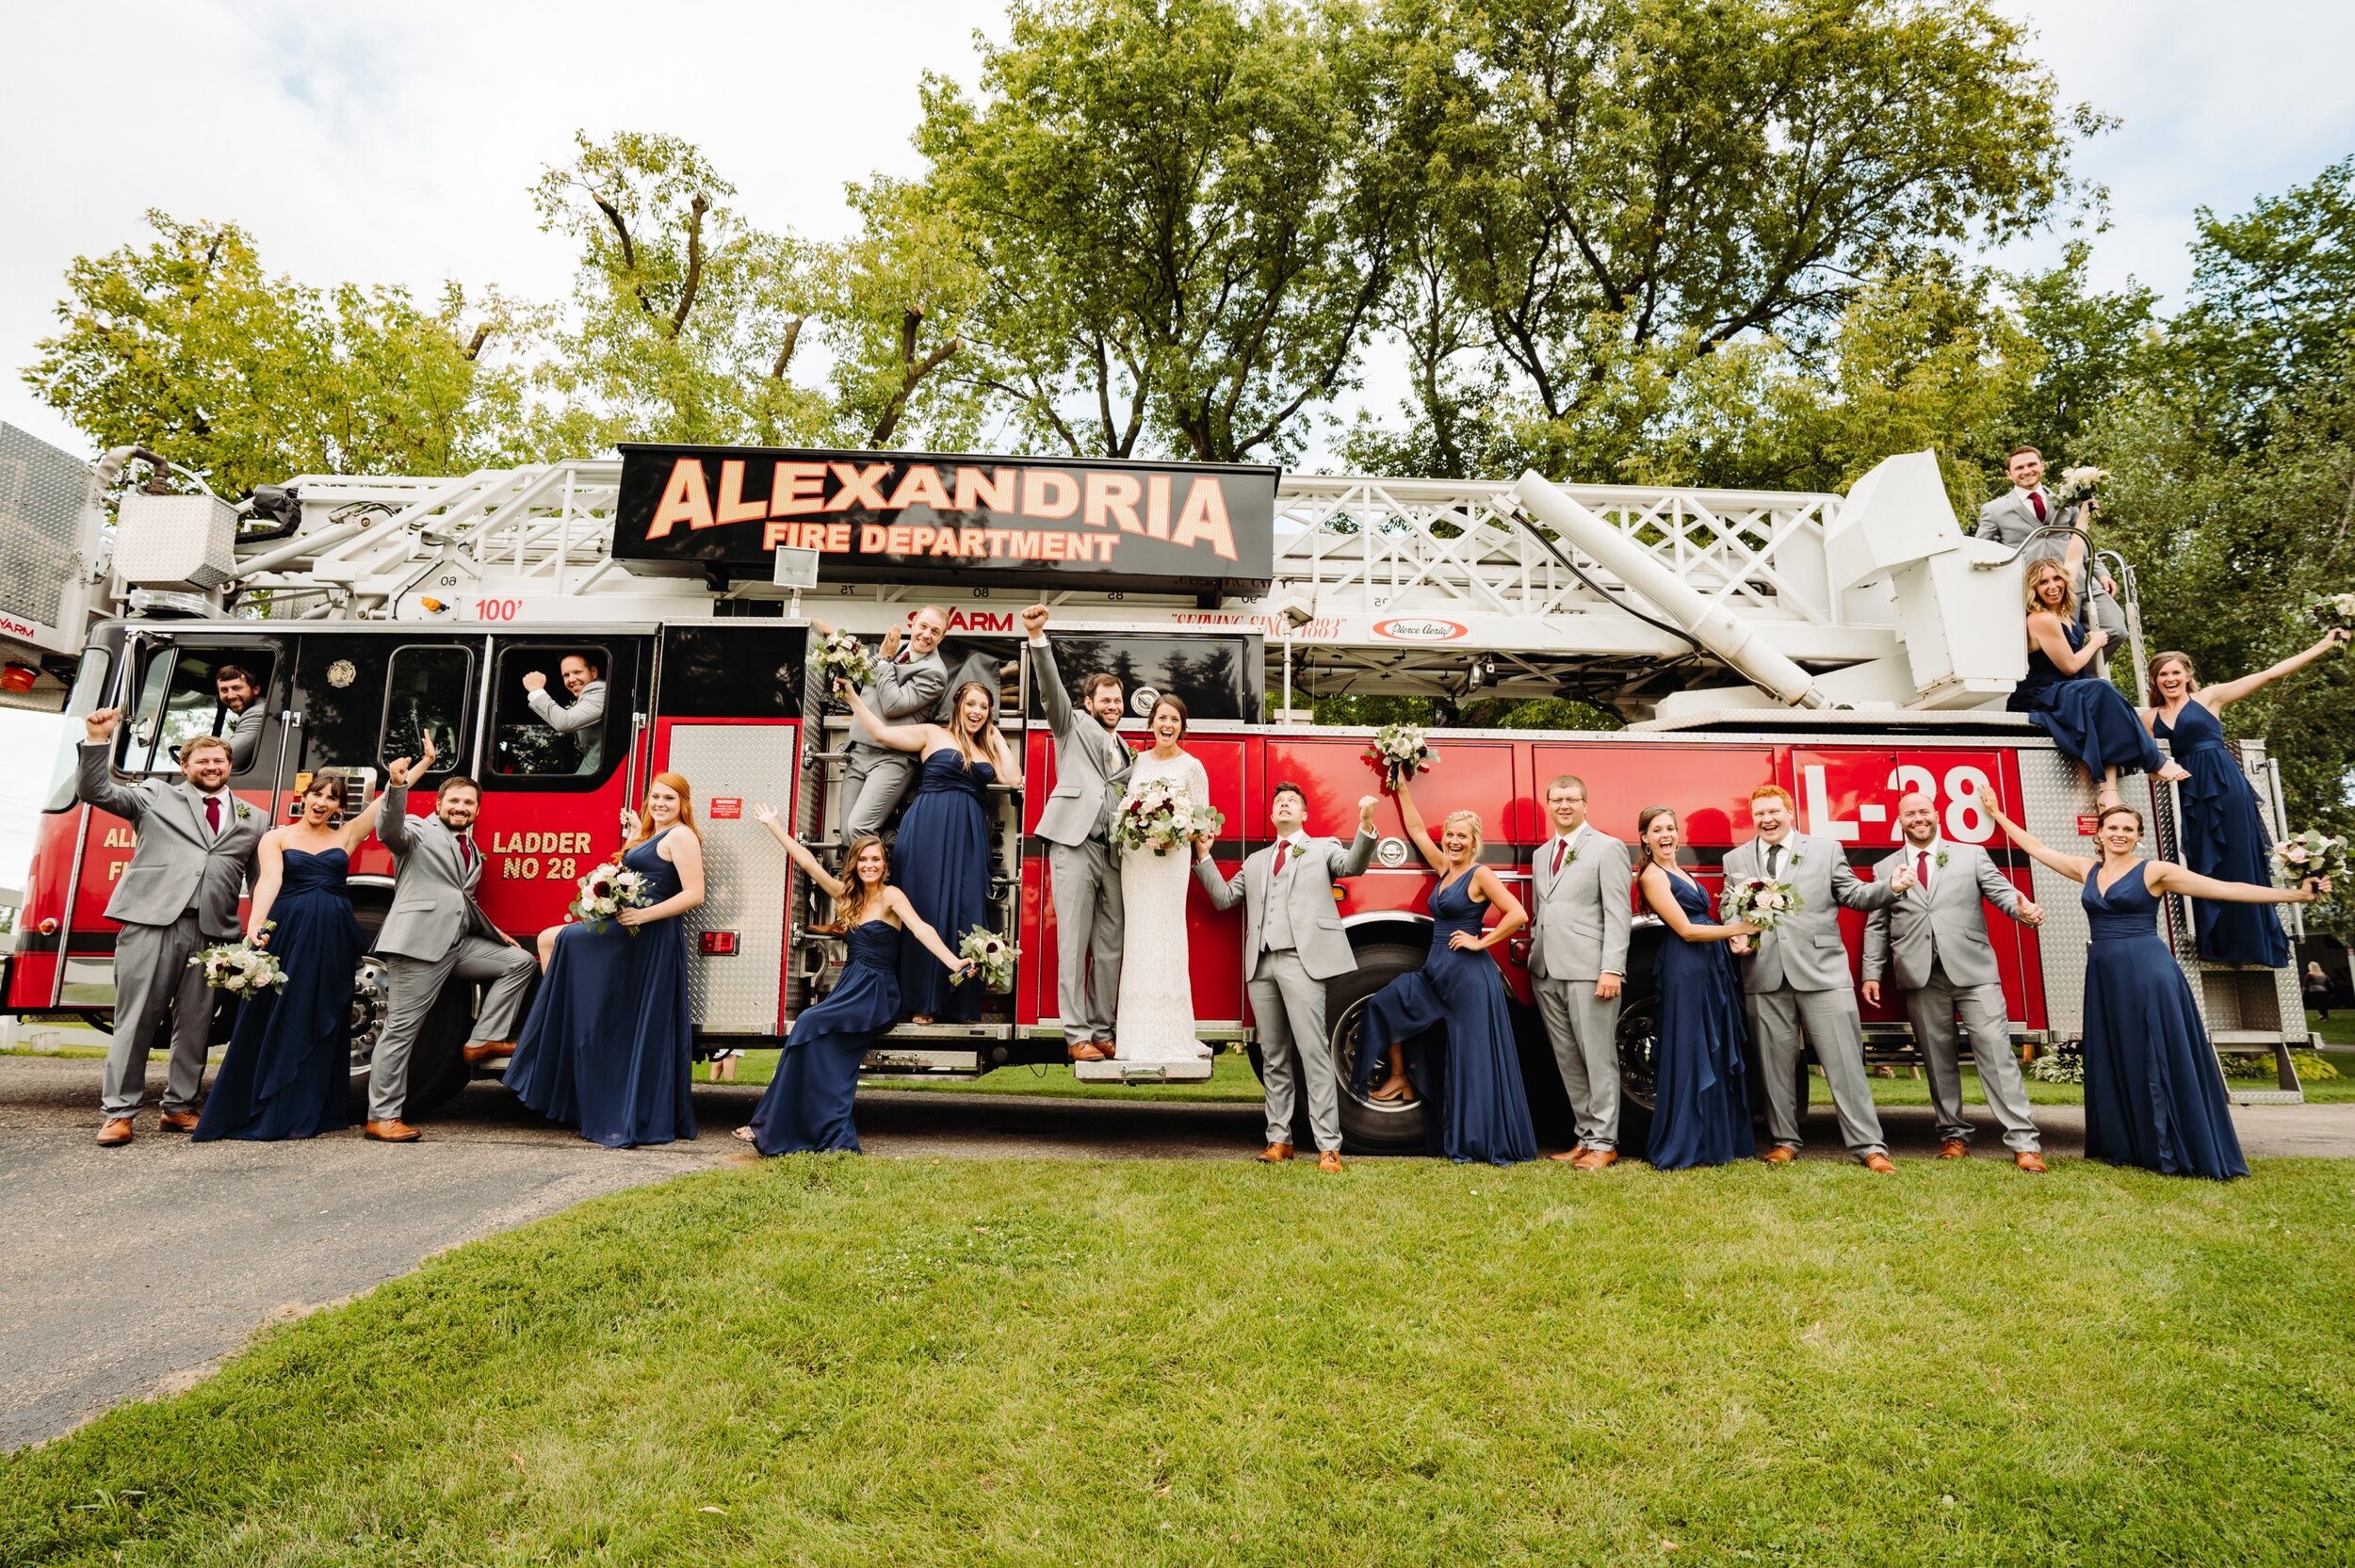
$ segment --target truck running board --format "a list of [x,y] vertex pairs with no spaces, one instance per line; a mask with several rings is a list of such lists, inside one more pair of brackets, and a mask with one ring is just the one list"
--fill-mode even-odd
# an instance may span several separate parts
[[1075,1079],[1081,1082],[1098,1082],[1134,1085],[1202,1082],[1212,1076],[1213,1059],[1205,1059],[1194,1061],[1144,1062],[1111,1059],[1071,1063]]

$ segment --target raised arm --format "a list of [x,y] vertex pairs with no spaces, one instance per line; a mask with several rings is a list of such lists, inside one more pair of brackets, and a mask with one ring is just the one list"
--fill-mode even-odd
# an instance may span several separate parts
[[897,725],[889,723],[875,712],[846,681],[836,682],[837,694],[846,699],[870,736],[879,744],[888,748],[920,754],[934,743],[931,737],[946,736],[932,724]]
[[381,793],[378,797],[351,817],[338,831],[339,842],[349,855],[376,830],[386,796]]
[[528,705],[550,728],[560,733],[573,733],[592,727],[602,719],[605,703],[605,692],[600,682],[568,705],[559,703],[544,687],[529,690],[527,699]]
[[85,718],[86,736],[79,749],[77,760],[77,793],[83,800],[138,824],[149,808],[149,800],[141,790],[125,785],[112,776],[112,736],[122,716],[120,708],[97,710]]
[[388,786],[378,801],[377,832],[381,840],[395,857],[406,856],[415,843],[414,821],[407,810],[409,787],[414,779],[430,771],[436,753],[429,729],[423,739],[422,760],[413,768],[405,756],[387,763]]
[[877,708],[887,720],[896,721],[930,712],[946,689],[947,672],[941,662],[935,659],[916,665],[901,665],[887,661],[877,665],[874,682]]
[[1410,780],[1402,777],[1396,791],[1403,825],[1409,838],[1434,871],[1445,873],[1446,859],[1428,833],[1413,795]]
[[2082,648],[2071,649],[2058,617],[2050,611],[2040,610],[2027,616],[2027,632],[2030,641],[2060,671],[2072,675],[2083,670],[2107,642],[2107,634],[2097,628],[2087,633]]
[[2052,849],[2032,835],[2021,825],[2006,816],[1992,794],[1982,791],[1979,797],[1989,815],[2008,838],[2040,864],[2073,881],[2082,883],[2097,862],[2089,857],[2067,855]]
[[1050,729],[1059,739],[1068,733],[1073,716],[1069,696],[1045,631],[1048,614],[1045,605],[1033,605],[1020,612],[1020,622],[1025,630],[1042,702]]
[[885,896],[885,907],[898,914],[904,929],[952,973],[961,975],[972,968],[971,964],[948,947],[936,930],[917,913],[902,892],[895,886],[886,889]]
[[625,928],[680,915],[703,904],[706,897],[705,872],[700,839],[692,830],[675,830],[666,833],[657,853],[664,853],[680,876],[681,891],[650,906],[624,909],[615,915],[617,922]]
[[1501,913],[1501,918],[1477,936],[1459,930],[1451,936],[1449,945],[1452,949],[1484,951],[1510,938],[1513,933],[1527,924],[1527,911],[1490,867],[1477,866],[1471,874],[1472,887],[1482,893]]
[[1667,872],[1656,864],[1647,866],[1637,881],[1648,905],[1678,937],[1687,942],[1705,943],[1755,934],[1759,928],[1745,922],[1706,925],[1693,922],[1676,897]]
[[1375,828],[1375,809],[1378,802],[1377,797],[1369,794],[1358,800],[1359,819],[1352,841],[1345,849],[1338,844],[1334,845],[1328,859],[1328,875],[1337,881],[1363,874],[1370,864],[1377,842]]
[[1992,858],[1982,853],[1975,857],[1975,881],[1983,897],[2008,917],[2019,921],[2035,908],[2022,898],[2017,887],[2005,877],[1993,863]]
[[2292,673],[2330,653],[2346,645],[2351,634],[2347,627],[2332,627],[2316,643],[2264,671],[2207,687],[2195,694],[2194,700],[2202,702],[2213,710],[2238,701]]
[[774,807],[762,802],[754,807],[754,817],[763,825],[803,872],[809,877],[833,898],[840,899],[848,893],[849,884],[832,875],[807,848],[783,827]]
[[251,901],[246,931],[246,941],[257,946],[267,946],[268,917],[283,881],[284,853],[280,829],[263,834],[256,850],[257,873]]
[[2152,861],[2147,883],[2154,893],[2168,893],[2207,900],[2254,904],[2312,903],[2328,890],[2328,880],[2309,878],[2294,888],[2282,888],[2268,885],[2225,881],[2197,874],[2175,863]]

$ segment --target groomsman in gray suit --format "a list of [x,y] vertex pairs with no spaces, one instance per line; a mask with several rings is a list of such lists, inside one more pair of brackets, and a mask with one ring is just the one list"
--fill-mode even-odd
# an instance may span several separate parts
[[1586,820],[1586,788],[1580,778],[1566,773],[1549,782],[1545,804],[1555,831],[1533,854],[1530,970],[1540,1011],[1574,1115],[1578,1145],[1549,1157],[1597,1171],[1616,1162],[1620,1100],[1616,1028],[1631,932],[1632,872],[1628,847]]
[[1802,1025],[1831,1090],[1845,1145],[1856,1157],[1876,1173],[1892,1172],[1863,1064],[1860,1017],[1837,922],[1838,907],[1870,911],[1889,906],[1913,885],[1910,872],[1901,870],[1888,881],[1867,883],[1854,876],[1839,842],[1799,834],[1793,830],[1794,800],[1779,785],[1761,785],[1748,802],[1758,835],[1729,852],[1723,864],[1728,881],[1756,877],[1792,886],[1802,905],[1778,928],[1753,938],[1734,937],[1730,945],[1734,953],[1752,955],[1742,967],[1745,1005],[1765,1080],[1769,1133],[1774,1144],[1764,1157],[1769,1164],[1790,1162],[1800,1146]]
[[1298,784],[1279,783],[1268,806],[1275,841],[1246,857],[1231,880],[1218,875],[1208,838],[1197,841],[1195,875],[1219,909],[1231,908],[1240,897],[1246,907],[1243,949],[1248,993],[1262,1051],[1268,1146],[1256,1158],[1274,1163],[1291,1159],[1296,1072],[1306,1082],[1310,1123],[1323,1172],[1341,1171],[1338,1068],[1330,1051],[1326,1026],[1325,982],[1356,968],[1356,957],[1335,910],[1334,881],[1363,873],[1375,847],[1373,795],[1360,798],[1358,828],[1351,847],[1304,832],[1306,798]]
[[261,838],[270,826],[262,813],[236,800],[225,786],[233,767],[230,742],[218,736],[198,736],[180,746],[181,780],[146,779],[128,786],[112,777],[111,742],[122,711],[106,708],[88,715],[77,761],[79,799],[133,823],[138,842],[104,913],[122,926],[116,946],[114,1026],[102,1085],[102,1127],[95,1141],[110,1148],[132,1141],[134,1117],[144,1098],[146,1063],[156,1017],[168,998],[173,1013],[169,1075],[160,1107],[164,1128],[187,1132],[195,1128],[213,1007],[201,969],[189,962],[203,946],[238,940],[240,897]]
[[414,768],[390,767],[377,834],[398,862],[391,904],[374,947],[386,965],[388,996],[385,1020],[371,1064],[365,1137],[390,1142],[414,1141],[421,1135],[403,1121],[412,1053],[423,1026],[449,978],[486,984],[487,991],[463,1053],[476,1064],[512,1053],[519,1014],[539,964],[484,914],[476,899],[484,860],[469,832],[479,806],[479,789],[471,779],[454,773],[441,784],[434,815],[417,818],[407,812],[409,783],[431,768],[434,758],[430,737],[422,759]]
[[[2099,503],[2090,497],[2081,504],[2061,504],[2044,487],[2045,461],[2036,446],[2023,445],[2014,448],[2006,463],[2013,489],[1981,506],[1974,535],[2006,545],[2018,546],[2044,526],[2070,527],[2094,520]],[[2087,545],[2082,537],[2048,532],[2029,542],[2021,559],[2028,564],[2045,558],[2059,558],[2074,572],[2081,603],[2080,624],[2094,625],[2110,634],[2112,647],[2123,646],[2128,633],[2123,615],[2114,597],[2115,583],[2103,574],[2087,575]]]
[[[947,668],[937,647],[949,627],[948,613],[938,606],[918,608],[911,622],[907,649],[902,653],[899,628],[888,630],[880,643],[874,681],[860,694],[869,706],[891,723],[946,721]],[[881,746],[855,717],[850,728],[841,788],[840,832],[844,843],[878,831],[915,784],[922,768],[917,754]],[[821,636],[832,636],[833,627],[813,618],[811,625]]]
[[1956,1026],[1957,1010],[1968,1031],[1986,1098],[2020,1170],[2038,1174],[2045,1171],[2018,1059],[2012,1050],[2000,973],[1986,925],[1983,899],[2023,925],[2041,925],[2042,911],[2020,895],[1979,847],[1942,841],[1933,801],[1918,792],[1903,797],[1897,810],[1906,843],[1876,866],[1876,878],[1887,881],[1908,870],[1916,884],[1902,897],[1869,915],[1861,985],[1866,1003],[1878,1006],[1885,973],[1907,993],[1906,1005],[1914,1038],[1926,1064],[1944,1160],[1967,1157],[1972,1128],[1963,1115]]
[[1042,810],[1036,832],[1047,844],[1058,937],[1058,1007],[1071,1060],[1098,1060],[1112,1058],[1125,915],[1113,819],[1133,767],[1133,754],[1115,731],[1125,704],[1122,683],[1107,671],[1093,672],[1082,685],[1083,711],[1075,713],[1045,632],[1049,611],[1035,604],[1020,612],[1043,703],[1056,745],[1056,784]]

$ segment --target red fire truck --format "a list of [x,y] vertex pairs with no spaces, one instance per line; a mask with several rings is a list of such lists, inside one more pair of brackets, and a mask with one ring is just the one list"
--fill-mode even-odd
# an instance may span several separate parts
[[[1344,832],[1377,776],[1363,755],[1371,732],[1306,723],[1305,696],[1422,695],[1441,711],[1486,695],[1577,696],[1631,720],[1616,732],[1436,730],[1425,807],[1478,811],[1490,865],[1525,881],[1548,779],[1582,776],[1599,826],[1627,838],[1643,805],[1675,806],[1704,881],[1747,828],[1749,790],[1770,781],[1793,791],[1804,831],[1843,843],[1861,875],[1897,841],[1897,796],[1930,794],[1949,837],[1984,846],[2049,912],[2040,933],[1991,918],[2015,1030],[2024,1044],[2064,1042],[2076,1031],[2085,929],[2074,893],[2002,844],[1981,802],[1991,788],[2055,843],[2091,832],[2085,788],[2039,734],[1999,705],[2022,666],[2019,564],[1957,529],[1927,454],[1891,460],[1844,496],[1281,476],[1270,469],[1008,458],[629,446],[619,459],[488,471],[455,479],[301,476],[235,509],[187,477],[104,501],[132,452],[90,467],[36,453],[52,494],[0,525],[51,530],[70,562],[57,604],[0,605],[1,700],[63,712],[69,722],[0,995],[0,1011],[65,1010],[110,1021],[115,929],[102,910],[134,847],[128,824],[74,801],[72,747],[89,710],[125,706],[110,761],[122,777],[173,770],[180,742],[232,726],[214,672],[233,663],[251,676],[264,717],[232,787],[280,818],[320,768],[357,768],[350,810],[381,787],[382,764],[432,736],[442,768],[480,781],[485,910],[519,939],[561,919],[577,878],[617,849],[619,811],[661,769],[690,780],[706,845],[709,897],[690,917],[691,987],[700,1050],[775,1044],[841,958],[827,911],[752,817],[767,802],[821,846],[834,826],[844,723],[807,675],[810,618],[877,636],[932,602],[950,610],[949,665],[1000,690],[1000,723],[1027,745],[1027,792],[997,791],[993,909],[1024,955],[978,1024],[901,1027],[869,1059],[871,1074],[969,1074],[1064,1059],[1048,871],[1033,824],[1053,781],[1053,751],[1015,611],[1044,599],[1065,678],[1107,669],[1122,677],[1135,746],[1156,694],[1180,694],[1226,828],[1223,867],[1267,841],[1271,787],[1300,784],[1313,831]],[[1423,957],[1431,883],[1385,800],[1375,865],[1338,894],[1359,970],[1331,985],[1329,1051],[1352,1054],[1366,997]],[[2219,1049],[2269,1053],[2287,1096],[2304,1016],[2289,976],[2201,964],[2175,911],[2177,945]],[[1196,895],[1190,923],[1195,1012],[1204,1040],[1251,1045],[1237,920]],[[1524,1078],[1541,1132],[1568,1124],[1517,944],[1501,956],[1521,1026]],[[421,1048],[410,1110],[426,1115],[463,1086],[467,997],[452,994]],[[526,681],[577,655],[607,685],[601,719],[564,733],[533,712]],[[1620,1027],[1630,1100],[1648,1103],[1655,926],[1640,921]],[[1344,1134],[1357,1149],[1420,1147],[1421,1111],[1345,1095]],[[364,960],[352,1002],[353,1074],[365,1074],[382,1006],[381,975]],[[372,841],[351,878],[365,925],[381,918],[393,868]],[[1875,1055],[1910,1052],[1900,1011],[1866,1010]],[[2243,758],[2278,816],[2278,784],[2255,746]],[[30,439],[0,429],[0,472]],[[2148,796],[2165,842],[2172,801]]]

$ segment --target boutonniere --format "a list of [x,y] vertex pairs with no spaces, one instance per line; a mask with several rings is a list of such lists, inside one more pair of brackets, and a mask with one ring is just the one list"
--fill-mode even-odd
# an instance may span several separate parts
[[1947,851],[1942,849],[1933,857],[1933,865],[1942,869],[1948,863],[1949,857]]
[[1802,864],[1804,858],[1802,854],[1795,850],[1789,857],[1788,864],[1793,866]]
[[238,820],[242,821],[253,819],[254,812],[251,806],[243,802],[239,802],[236,809],[236,815]]

